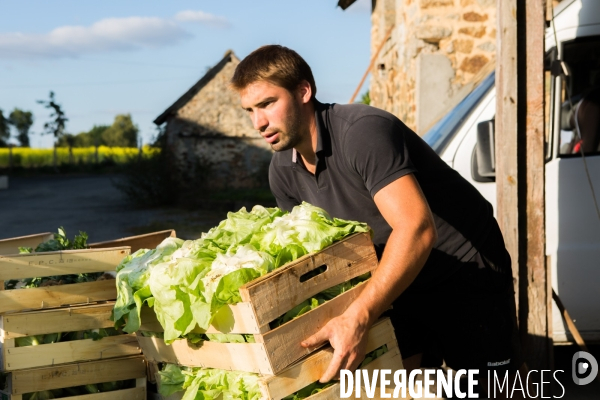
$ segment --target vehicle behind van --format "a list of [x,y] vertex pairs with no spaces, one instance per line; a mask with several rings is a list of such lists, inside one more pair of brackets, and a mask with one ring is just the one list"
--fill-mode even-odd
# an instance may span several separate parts
[[[545,82],[546,123],[545,154],[546,250],[552,274],[552,285],[569,311],[584,339],[588,341],[600,342],[600,212],[599,208],[600,194],[600,0],[565,0],[555,9],[553,23],[546,31]],[[425,141],[451,166],[474,185],[492,205],[496,206],[494,127],[496,104],[495,78],[493,72],[453,109],[433,126],[424,136]],[[560,342],[572,340],[555,305],[552,318],[554,342]]]

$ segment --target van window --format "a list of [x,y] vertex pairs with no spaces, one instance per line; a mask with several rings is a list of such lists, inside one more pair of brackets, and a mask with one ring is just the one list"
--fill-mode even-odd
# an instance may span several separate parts
[[460,129],[463,124],[485,96],[491,90],[494,85],[495,77],[495,73],[491,73],[468,95],[447,114],[434,125],[423,137],[423,138],[433,149],[440,156],[447,146]]
[[586,155],[600,155],[600,37],[582,38],[564,44],[564,60],[570,69],[570,76],[562,78],[562,101],[560,117],[559,152],[560,157],[579,157],[582,152]]

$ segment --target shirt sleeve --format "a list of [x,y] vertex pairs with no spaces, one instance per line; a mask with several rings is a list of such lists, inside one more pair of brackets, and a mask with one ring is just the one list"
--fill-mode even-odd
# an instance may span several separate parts
[[408,128],[398,120],[376,115],[361,117],[347,129],[344,139],[345,151],[347,155],[347,160],[351,168],[362,177],[365,185],[372,197],[380,190],[389,184],[406,175],[417,171],[412,162],[405,143],[404,134]]
[[278,167],[275,166],[273,161],[272,161],[269,168],[269,183],[271,191],[276,200],[278,207],[285,211],[291,211],[293,207],[301,203],[294,195],[290,193],[289,184],[281,173]]

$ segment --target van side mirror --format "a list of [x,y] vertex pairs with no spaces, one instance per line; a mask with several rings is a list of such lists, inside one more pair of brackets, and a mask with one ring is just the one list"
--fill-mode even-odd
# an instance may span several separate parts
[[494,127],[495,125],[494,120],[490,120],[482,122],[477,125],[477,136],[476,153],[479,175],[486,177],[495,177],[495,148]]

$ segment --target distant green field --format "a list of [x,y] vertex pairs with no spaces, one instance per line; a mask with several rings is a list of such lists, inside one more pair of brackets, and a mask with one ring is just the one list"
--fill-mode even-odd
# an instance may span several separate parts
[[[111,147],[99,146],[97,152],[95,147],[73,148],[71,154],[68,148],[57,148],[57,165],[74,164],[88,164],[101,163],[106,161],[110,161],[121,164],[139,156],[139,148]],[[12,167],[18,167],[31,168],[53,166],[53,149],[41,149],[16,147],[12,149]],[[0,168],[9,168],[9,148],[0,148]],[[142,151],[142,157],[151,157],[159,153],[159,149],[148,146],[143,146]]]

